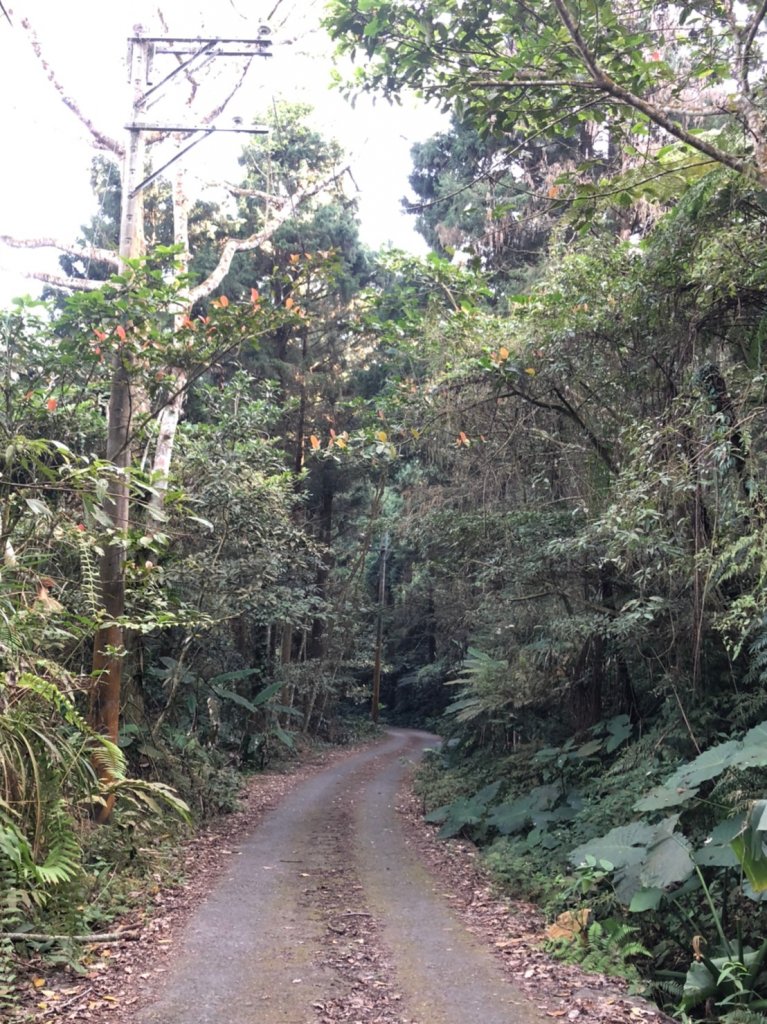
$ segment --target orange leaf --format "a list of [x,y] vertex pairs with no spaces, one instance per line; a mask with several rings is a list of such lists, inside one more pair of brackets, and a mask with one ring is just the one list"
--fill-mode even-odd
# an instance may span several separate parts
[[501,361],[506,361],[509,357],[509,351],[507,348],[502,346],[499,350],[498,356]]
[[320,448],[320,441],[316,435],[311,435],[309,439],[312,449],[316,450]]
[[560,190],[558,186],[552,185],[548,190],[548,197],[552,199],[556,198],[558,195]]
[[253,305],[258,305],[260,300],[260,296],[258,290],[255,288],[251,288],[251,301]]
[[49,398],[46,404],[47,409],[52,412],[56,410],[58,403],[57,399],[53,398]]
[[121,341],[125,341],[127,336],[124,328],[120,324],[115,328],[115,332]]
[[219,303],[222,308],[228,307],[229,301],[226,295],[222,295],[219,299]]
[[291,309],[294,305],[294,300],[289,296],[285,301],[284,305],[286,309]]

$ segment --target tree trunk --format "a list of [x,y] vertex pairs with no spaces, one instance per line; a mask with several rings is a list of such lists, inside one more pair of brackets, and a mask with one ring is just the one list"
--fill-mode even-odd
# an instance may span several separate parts
[[[327,593],[327,587],[330,571],[330,547],[332,539],[334,484],[332,466],[328,465],[323,467],[319,538],[326,550],[323,557],[323,561],[317,571],[315,586],[318,599],[325,600]],[[325,622],[323,616],[315,616],[312,623],[311,632],[307,646],[307,654],[310,659],[321,659],[325,653]]]

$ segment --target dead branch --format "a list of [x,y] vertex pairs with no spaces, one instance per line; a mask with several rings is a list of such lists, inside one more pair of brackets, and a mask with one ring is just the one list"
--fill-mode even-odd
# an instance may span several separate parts
[[82,247],[65,243],[57,239],[46,237],[22,239],[11,236],[0,234],[0,242],[10,247],[23,249],[50,248],[56,249],[70,255],[92,261],[99,261],[106,262],[115,267],[119,267],[119,257],[117,252],[96,247]]
[[[262,190],[239,187],[229,183],[225,182],[222,187],[234,197],[256,198],[261,199],[274,206],[280,210],[284,204],[291,202],[291,196],[279,196]],[[208,184],[212,186],[218,183],[209,182]]]
[[93,291],[98,290],[103,287],[104,281],[97,281],[84,278],[73,278],[66,276],[46,273],[38,271],[33,272],[25,272],[21,275],[27,278],[41,281],[54,287],[68,290],[81,291]]
[[203,118],[203,124],[211,124],[225,109],[233,97],[240,88],[249,69],[252,63],[252,57],[245,61],[239,76],[232,88],[221,102]]
[[292,216],[300,203],[324,190],[347,173],[348,167],[335,171],[313,187],[300,191],[291,197],[291,201],[275,212],[267,224],[259,231],[244,239],[228,239],[224,244],[217,266],[207,278],[189,291],[189,299],[192,304],[199,299],[211,294],[219,285],[228,272],[234,257],[237,253],[256,249],[266,244],[273,236],[276,230]]
[[114,944],[124,941],[138,941],[141,936],[139,932],[132,931],[119,932],[73,935],[18,932],[0,932],[0,940],[4,939],[13,942],[31,941],[36,942],[50,942],[73,941],[80,943]]
[[109,150],[121,158],[124,154],[124,149],[118,142],[100,131],[88,117],[84,114],[75,100],[67,94],[51,66],[45,58],[38,38],[29,20],[25,18],[20,21],[29,38],[31,46],[47,77],[59,95],[62,101],[88,131],[92,137],[97,147]]

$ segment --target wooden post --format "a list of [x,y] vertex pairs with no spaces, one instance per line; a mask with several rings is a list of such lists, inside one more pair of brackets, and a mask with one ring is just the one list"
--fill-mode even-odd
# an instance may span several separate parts
[[[94,641],[93,667],[94,683],[91,710],[91,725],[116,743],[119,730],[124,631],[117,621],[125,611],[125,541],[129,524],[129,473],[131,457],[132,394],[130,368],[127,355],[118,346],[112,359],[112,377],[109,397],[106,459],[115,467],[103,508],[112,523],[113,534],[100,560],[101,599],[106,624],[97,630]],[[135,190],[144,170],[144,136],[141,130],[132,127],[124,164],[119,252],[122,261],[143,255],[143,195]],[[131,58],[131,79],[133,87],[133,125],[146,88],[148,44],[139,39],[133,43]],[[109,820],[115,802],[112,797],[95,815],[101,824]],[[111,781],[99,768],[103,781]]]

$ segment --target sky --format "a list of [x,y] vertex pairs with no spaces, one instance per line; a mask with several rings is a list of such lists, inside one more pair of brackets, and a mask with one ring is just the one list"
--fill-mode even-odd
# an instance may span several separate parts
[[[153,34],[164,34],[157,15],[160,8],[172,36],[255,37],[260,25],[268,24],[272,31],[272,57],[254,61],[247,78],[224,116],[241,115],[246,122],[280,98],[309,104],[315,108],[315,123],[325,134],[338,140],[348,155],[359,194],[362,240],[373,248],[389,243],[416,253],[426,248],[400,207],[400,198],[408,192],[409,148],[445,126],[445,117],[413,100],[400,106],[361,96],[353,107],[331,86],[331,44],[318,27],[324,0],[158,0],[6,0],[14,26],[0,21],[0,129],[5,142],[0,195],[0,234],[30,239],[52,236],[69,242],[98,209],[89,184],[89,166],[95,151],[88,131],[65,106],[35,55],[21,21],[28,19],[38,37],[42,53],[66,93],[76,100],[84,115],[108,135],[123,142],[131,105],[126,63],[127,41],[137,23]],[[25,293],[36,294],[40,286],[21,274],[34,268],[56,273],[57,254],[39,249],[20,250],[0,244],[0,303]],[[244,137],[223,134],[202,142],[188,160],[191,182],[239,178],[236,157]],[[197,100],[197,110],[204,114],[216,88],[228,90],[236,65],[219,59],[215,75],[206,83]],[[163,113],[168,113],[175,97],[169,95]]]

